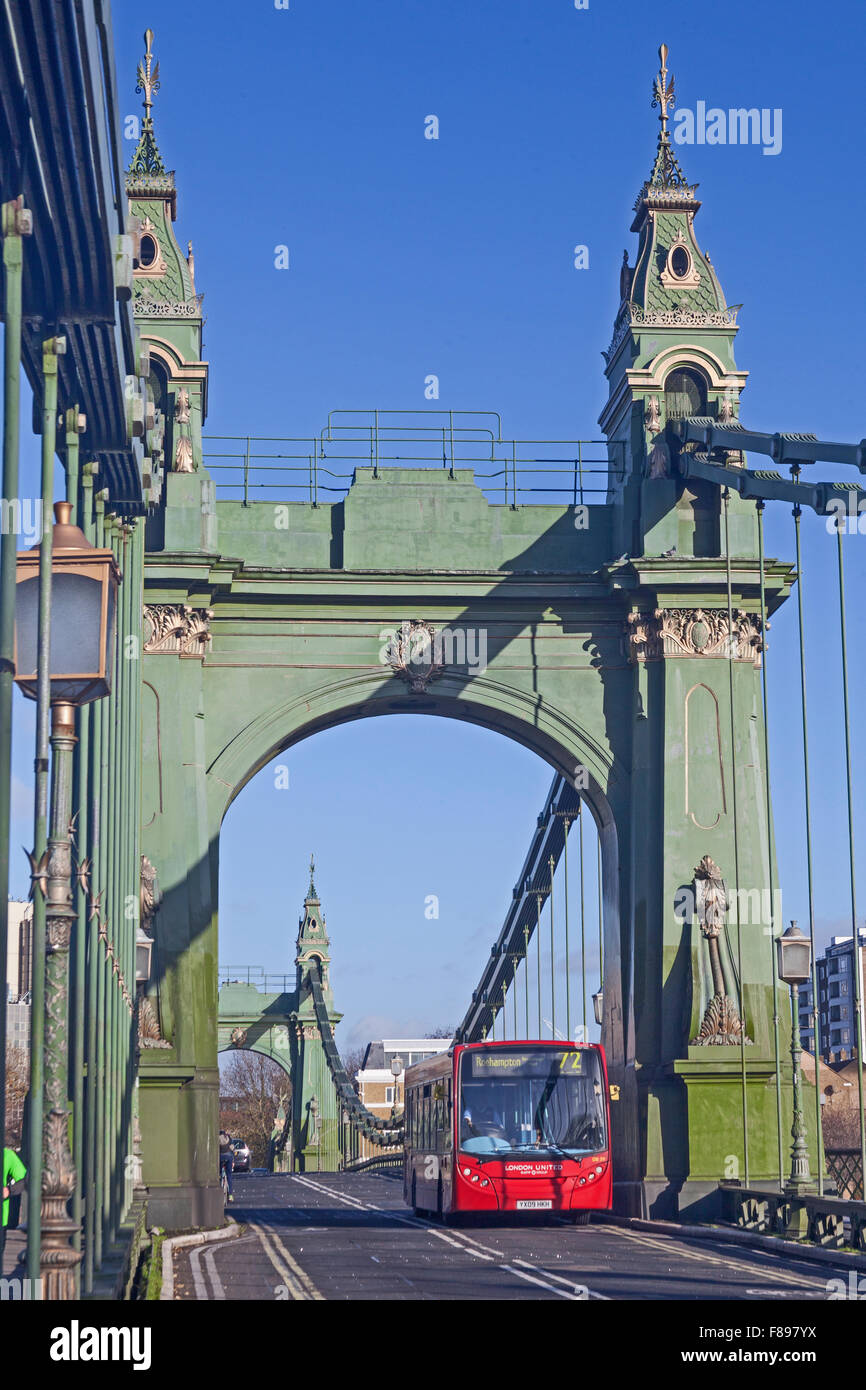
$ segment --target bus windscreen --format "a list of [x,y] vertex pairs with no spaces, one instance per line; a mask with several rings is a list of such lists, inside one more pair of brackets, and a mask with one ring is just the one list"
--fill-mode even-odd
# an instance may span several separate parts
[[603,1091],[603,1075],[598,1053],[589,1049],[577,1050],[546,1048],[471,1050],[461,1056],[459,1111],[459,1149],[482,1158],[506,1159],[510,1156],[572,1157],[599,1152],[607,1147],[606,1114]]

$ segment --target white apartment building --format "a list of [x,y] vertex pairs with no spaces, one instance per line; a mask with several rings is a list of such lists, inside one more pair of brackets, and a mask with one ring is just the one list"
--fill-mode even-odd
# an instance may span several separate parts
[[[449,1051],[452,1039],[415,1038],[411,1039],[388,1039],[370,1042],[367,1047],[362,1066],[355,1077],[360,1100],[373,1114],[388,1115],[396,1103],[400,1110],[403,1106],[405,1068],[430,1057]],[[392,1059],[399,1057],[404,1065],[396,1078],[391,1069]]]

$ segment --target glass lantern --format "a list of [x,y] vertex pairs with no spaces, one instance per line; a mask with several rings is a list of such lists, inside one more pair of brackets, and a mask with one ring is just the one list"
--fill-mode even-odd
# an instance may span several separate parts
[[[81,530],[70,522],[72,504],[60,501],[55,507],[55,524],[53,530],[49,670],[52,702],[80,706],[98,699],[110,693],[118,587],[120,575],[112,550],[94,548]],[[26,697],[37,699],[39,580],[39,545],[16,556],[15,681]]]

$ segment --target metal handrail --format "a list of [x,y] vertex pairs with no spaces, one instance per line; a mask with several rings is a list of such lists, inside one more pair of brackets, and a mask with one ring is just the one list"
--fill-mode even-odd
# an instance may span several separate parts
[[[229,476],[216,479],[219,492],[230,495],[241,493],[244,506],[250,505],[251,493],[271,492],[272,497],[258,500],[304,500],[317,507],[320,491],[335,500],[347,494],[360,469],[370,469],[377,480],[383,469],[446,468],[453,479],[458,468],[470,468],[482,491],[495,493],[514,508],[533,499],[576,505],[607,498],[611,478],[620,479],[624,472],[624,459],[617,464],[610,459],[610,447],[626,449],[622,441],[588,440],[502,440],[480,427],[425,425],[410,427],[375,423],[366,429],[331,424],[320,436],[269,437],[205,435],[204,461],[210,472]],[[260,452],[252,447],[264,444],[298,446]],[[351,465],[351,472],[326,466],[330,463]],[[209,446],[235,443],[242,447],[228,450]],[[569,452],[547,452],[552,448]]]
[[[233,984],[253,985],[264,993],[291,993],[295,987],[295,976],[282,973],[270,973],[257,966],[243,966],[239,967],[221,967],[218,972],[218,988]],[[278,989],[270,988],[272,983],[280,985]]]

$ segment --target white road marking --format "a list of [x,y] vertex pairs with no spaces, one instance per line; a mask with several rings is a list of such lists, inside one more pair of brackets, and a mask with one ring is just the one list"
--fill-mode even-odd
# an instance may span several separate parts
[[[226,1300],[226,1291],[215,1266],[215,1255],[218,1249],[224,1248],[223,1242],[218,1245],[199,1245],[190,1251],[190,1265],[197,1299],[209,1300],[207,1281],[201,1268],[202,1257],[213,1288],[213,1299]],[[255,1240],[256,1236],[243,1236],[231,1242],[232,1247]]]
[[[522,1279],[539,1285],[557,1296],[576,1301],[583,1301],[583,1295],[574,1292],[576,1281],[563,1279],[524,1261],[519,1262],[525,1269],[516,1268],[518,1261],[511,1263],[502,1263],[500,1252],[484,1246],[462,1233],[448,1235],[426,1220],[374,1205],[338,1192],[324,1184],[315,1182],[305,1176],[292,1175],[292,1180],[300,1183],[319,1193],[358,1209],[367,1210],[390,1218],[401,1224],[413,1226],[422,1230],[476,1258],[498,1263],[500,1269]],[[606,1297],[587,1288],[588,1298],[601,1299]],[[554,1279],[567,1284],[567,1290],[560,1289],[553,1283]],[[534,1270],[533,1275],[529,1275],[525,1270]]]

